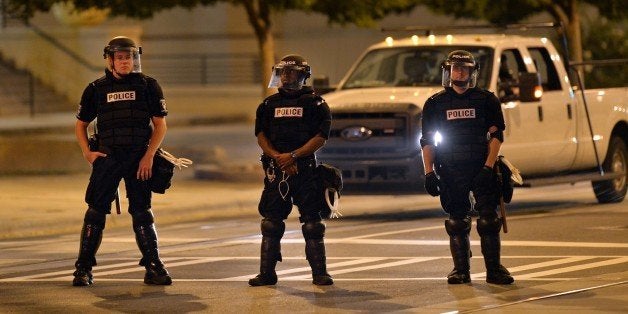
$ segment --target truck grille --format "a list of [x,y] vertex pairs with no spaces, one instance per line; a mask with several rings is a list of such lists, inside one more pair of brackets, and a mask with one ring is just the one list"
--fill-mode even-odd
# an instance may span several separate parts
[[342,112],[333,114],[332,127],[329,140],[320,153],[323,158],[329,157],[331,158],[343,156],[351,158],[391,157],[406,153],[412,148],[417,148],[410,145],[413,137],[410,133],[409,120],[409,115],[405,113],[383,112],[367,113],[348,113]]

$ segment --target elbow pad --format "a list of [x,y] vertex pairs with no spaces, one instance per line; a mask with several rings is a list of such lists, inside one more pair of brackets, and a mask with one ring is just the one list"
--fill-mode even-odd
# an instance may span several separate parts
[[420,144],[421,148],[422,148],[427,145],[431,145],[434,146],[434,142],[433,138],[425,137],[421,137],[420,142]]
[[504,141],[503,131],[501,130],[497,130],[497,131],[490,133],[490,138],[496,138],[498,140],[503,143]]

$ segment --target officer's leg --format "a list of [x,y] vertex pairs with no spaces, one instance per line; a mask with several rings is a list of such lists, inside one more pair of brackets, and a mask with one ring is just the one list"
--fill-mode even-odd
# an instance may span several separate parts
[[318,220],[316,221],[305,221],[302,227],[302,232],[306,243],[305,248],[306,257],[312,270],[313,285],[333,285],[333,280],[326,269],[326,256],[324,240],[325,225],[322,221]]
[[281,220],[264,218],[261,222],[261,229],[262,235],[260,263],[260,273],[255,277],[249,280],[249,285],[254,286],[258,286],[273,285],[277,283],[277,276],[275,270],[275,268],[277,261],[282,261],[280,241],[285,231],[285,223]]
[[487,272],[486,282],[496,284],[510,284],[514,282],[513,278],[505,267],[500,264],[500,253],[501,249],[500,240],[500,232],[502,224],[501,219],[497,216],[496,209],[498,198],[496,194],[490,193],[488,194],[476,193],[476,208],[479,213],[479,218],[477,221],[477,230],[481,238],[481,248],[484,259]]
[[302,232],[306,243],[305,248],[306,257],[312,270],[313,285],[333,285],[333,280],[326,269],[326,253],[324,239],[326,225],[322,222],[321,211],[324,201],[324,192],[314,174],[315,161],[312,160],[301,165],[299,176],[295,180],[298,185],[294,187],[294,203],[298,207],[300,215],[300,222],[303,223],[302,228]]
[[451,217],[445,221],[445,227],[450,239],[450,248],[454,264],[454,269],[447,277],[449,284],[455,284],[470,283],[470,246],[469,235],[471,227],[471,220],[469,216],[462,218],[457,218]]
[[159,257],[158,241],[156,229],[154,223],[154,218],[151,210],[149,209],[144,211],[132,212],[133,227],[135,234],[136,242],[142,254],[142,258],[138,264],[146,268],[146,273],[144,279],[144,283],[148,284],[163,285],[170,285],[172,280]]
[[73,286],[87,286],[93,284],[93,277],[91,272],[92,266],[97,265],[95,255],[99,247],[102,240],[103,231],[105,227],[106,218],[106,214],[100,212],[93,208],[89,207],[85,215],[84,222],[82,227],[78,258],[75,264],[76,270],[74,273]]
[[[271,176],[264,179],[264,189],[262,193],[258,207],[258,211],[263,218],[260,225],[262,236],[262,240],[260,252],[260,272],[256,277],[249,279],[249,285],[256,286],[274,285],[277,281],[277,276],[275,271],[276,263],[282,260],[280,242],[285,230],[285,225],[284,221],[290,214],[292,207],[291,197],[287,195],[285,200],[281,195],[278,189],[279,178]],[[281,176],[280,169],[274,170]]]
[[76,268],[74,275],[73,286],[86,286],[93,283],[93,278],[91,272],[92,266],[96,265],[95,255],[102,240],[102,236],[106,220],[106,214],[110,213],[111,208],[111,204],[114,198],[116,187],[121,179],[120,168],[117,162],[112,158],[100,157],[94,161],[89,183],[85,195],[85,201],[88,205],[88,209],[85,214],[81,235],[78,259],[75,264]]
[[440,199],[442,207],[449,215],[449,219],[445,221],[445,227],[450,239],[450,249],[454,265],[453,269],[447,276],[448,284],[461,284],[470,282],[470,258],[471,254],[470,250],[469,235],[471,224],[469,213],[471,206],[469,199],[471,177],[462,170],[451,167],[446,169],[440,168],[438,172],[441,178],[441,194]]

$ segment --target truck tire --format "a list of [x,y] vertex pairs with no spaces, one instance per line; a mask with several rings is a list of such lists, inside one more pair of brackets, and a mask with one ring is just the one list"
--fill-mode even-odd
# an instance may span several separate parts
[[592,184],[596,197],[599,203],[615,203],[623,201],[627,191],[627,179],[628,175],[627,171],[628,155],[626,144],[619,136],[613,136],[611,139],[606,157],[602,166],[605,172],[624,172],[625,175],[616,179],[601,181],[593,181]]

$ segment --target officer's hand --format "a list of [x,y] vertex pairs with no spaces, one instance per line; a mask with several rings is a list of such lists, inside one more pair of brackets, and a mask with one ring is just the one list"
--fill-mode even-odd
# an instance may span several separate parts
[[493,187],[494,183],[494,176],[493,178],[494,173],[492,168],[488,166],[485,165],[482,169],[475,177],[472,182],[472,187],[474,190],[483,189],[488,189]]
[[294,163],[290,166],[289,166],[282,170],[286,172],[286,174],[290,176],[298,174],[298,169],[296,164]]
[[282,170],[286,171],[286,167],[287,168],[295,164],[295,159],[289,154],[291,153],[282,153],[277,155],[276,155],[275,159]]
[[136,176],[138,180],[140,180],[144,181],[149,179],[152,175],[153,156],[148,155],[144,155],[139,164],[138,169]]
[[107,155],[101,152],[97,151],[89,151],[85,156],[84,154],[85,159],[91,164],[93,164],[96,159],[100,157],[106,157]]
[[432,171],[425,175],[425,189],[430,195],[435,197],[440,195],[440,187],[439,189],[440,182],[438,178],[434,172]]

